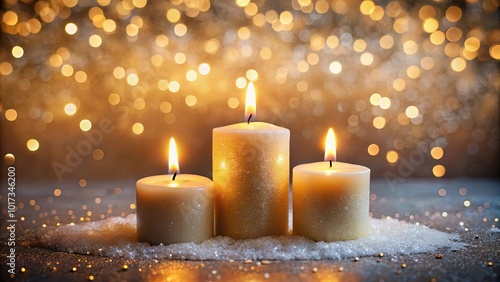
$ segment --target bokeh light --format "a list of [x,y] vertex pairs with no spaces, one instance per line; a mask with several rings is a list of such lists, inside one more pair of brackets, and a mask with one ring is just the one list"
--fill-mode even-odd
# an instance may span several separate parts
[[435,165],[432,170],[434,176],[439,178],[444,176],[446,172],[446,170],[444,166],[442,165]]
[[17,119],[17,115],[18,115],[16,110],[12,109],[9,109],[5,111],[5,118],[9,121],[15,121]]
[[15,156],[13,154],[9,153],[7,153],[6,155],[5,153],[4,159],[4,163],[9,166],[14,164],[15,162]]
[[444,152],[442,148],[440,147],[435,147],[431,149],[431,155],[434,159],[438,160],[442,158],[444,154]]
[[80,125],[79,126],[82,131],[89,131],[92,127],[92,123],[88,119],[84,119],[80,121]]
[[139,135],[143,133],[144,131],[144,127],[142,123],[134,123],[132,127],[132,130],[134,134]]
[[64,112],[68,115],[73,115],[75,114],[77,109],[75,105],[73,103],[70,103],[66,104],[64,108]]
[[39,144],[38,140],[34,139],[29,139],[27,142],[27,146],[28,150],[33,151],[37,151],[39,148]]
[[389,164],[393,164],[397,163],[399,158],[399,154],[395,151],[393,150],[389,150],[386,155],[386,159]]
[[370,144],[368,147],[368,152],[371,156],[375,156],[378,155],[379,151],[379,146],[376,144]]

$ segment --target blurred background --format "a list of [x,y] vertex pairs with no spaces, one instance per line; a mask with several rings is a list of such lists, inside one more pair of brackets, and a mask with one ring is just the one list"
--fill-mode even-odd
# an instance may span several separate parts
[[145,0],[3,0],[1,13],[0,74],[1,100],[0,107],[2,180],[9,164],[16,166],[16,178],[25,181],[77,181],[82,188],[90,180],[137,179],[149,175],[167,173],[167,144],[170,137],[176,137],[181,172],[211,176],[212,128],[244,121],[245,88],[250,81],[254,82],[257,95],[257,119],[288,128],[291,132],[291,166],[323,160],[323,143],[329,126],[336,131],[338,161],[361,164],[371,168],[372,176],[398,181],[411,177],[499,177],[499,83],[500,36],[498,0],[438,1],[401,1],[293,0],[289,1],[235,0],[218,1],[198,0],[149,1]]

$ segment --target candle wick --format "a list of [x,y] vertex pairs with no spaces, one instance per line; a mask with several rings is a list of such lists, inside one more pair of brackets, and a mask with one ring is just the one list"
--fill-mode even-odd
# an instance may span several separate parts
[[332,159],[330,159],[329,163],[330,161],[330,170],[332,167]]
[[177,174],[177,172],[176,172],[173,174],[172,181],[176,181],[175,180]]
[[253,113],[250,113],[249,118],[248,116],[247,124],[249,124],[251,119],[253,115]]

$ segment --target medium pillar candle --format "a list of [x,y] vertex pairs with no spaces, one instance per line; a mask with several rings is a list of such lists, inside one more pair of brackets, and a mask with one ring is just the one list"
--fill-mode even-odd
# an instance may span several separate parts
[[369,204],[370,182],[370,170],[363,166],[333,161],[329,158],[330,162],[318,162],[294,166],[292,183],[293,199],[293,234],[303,236],[315,241],[329,241],[352,240],[369,235]]
[[[289,145],[290,133],[288,129],[264,122],[250,122],[251,118],[256,116],[254,112],[246,115],[248,122],[216,128],[213,131],[213,175],[215,195],[215,212],[216,234],[236,238],[254,238],[275,235],[286,235],[288,231],[288,201],[289,179]],[[249,91],[253,91],[253,85],[249,85]]]

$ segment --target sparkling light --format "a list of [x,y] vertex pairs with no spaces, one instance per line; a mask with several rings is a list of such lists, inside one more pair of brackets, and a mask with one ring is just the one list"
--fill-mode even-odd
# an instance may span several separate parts
[[380,108],[385,109],[389,109],[391,106],[391,100],[387,97],[382,97],[378,100],[378,104]]
[[431,149],[431,155],[434,159],[438,160],[442,158],[444,154],[444,152],[442,148],[440,147],[435,147]]
[[92,128],[92,124],[88,119],[84,119],[80,121],[80,125],[79,125],[81,130],[84,131],[88,131]]
[[89,43],[92,47],[96,48],[100,46],[101,46],[102,42],[102,38],[98,35],[94,34],[89,37]]
[[169,22],[170,21],[171,23],[175,23],[179,21],[181,16],[181,14],[178,9],[172,8],[167,11],[166,16]]
[[197,75],[196,71],[192,70],[188,70],[190,71],[187,71],[186,75],[186,79],[191,82],[196,80],[197,79]]
[[368,153],[372,156],[374,156],[378,155],[378,154],[380,150],[378,145],[376,144],[370,144],[367,149]]
[[196,105],[197,103],[197,98],[193,95],[188,95],[185,99],[185,103],[190,107],[192,107]]
[[7,153],[4,157],[4,163],[9,166],[14,164],[15,162],[15,156],[13,154],[9,153]]
[[419,112],[418,108],[415,106],[408,106],[405,111],[405,113],[408,117],[409,118],[416,118],[418,116]]
[[210,65],[206,63],[203,63],[199,65],[198,70],[200,74],[205,75],[209,74],[210,72]]
[[452,70],[456,72],[460,72],[464,70],[467,64],[465,60],[462,58],[459,57],[452,60],[451,65]]
[[392,150],[388,151],[386,155],[386,160],[387,158],[388,163],[393,164],[394,164],[398,161],[399,157],[398,153],[395,151]]
[[64,112],[68,115],[70,115],[70,116],[75,114],[77,109],[75,105],[73,103],[69,103],[67,104],[66,104],[64,108]]
[[12,49],[12,53],[13,57],[17,58],[21,58],[24,54],[24,49],[20,46],[14,46]]
[[139,135],[143,133],[144,131],[144,127],[142,123],[134,123],[132,127],[132,130],[134,134]]
[[370,97],[370,103],[374,106],[378,106],[379,104],[379,102],[382,97],[381,95],[377,93],[373,93]]
[[442,165],[435,165],[432,170],[434,176],[439,178],[444,176],[446,172],[446,170],[444,166]]
[[179,91],[180,89],[180,83],[176,81],[171,81],[168,86],[169,91],[175,93]]
[[373,120],[373,126],[378,129],[380,129],[384,128],[384,127],[386,123],[386,121],[384,117],[375,117]]
[[115,93],[111,93],[108,97],[108,100],[109,104],[113,105],[117,105],[120,101],[121,99],[119,95]]
[[39,148],[39,144],[38,140],[34,139],[29,139],[27,142],[27,146],[28,150],[33,151],[37,151]]
[[18,15],[13,11],[7,11],[3,14],[2,19],[4,24],[11,26],[15,26],[17,24],[18,20]]
[[342,70],[342,66],[340,62],[335,61],[331,63],[329,68],[331,73],[334,74],[339,74]]
[[16,120],[18,115],[16,110],[14,109],[9,109],[5,111],[5,118],[9,121],[14,121]]
[[70,35],[74,35],[78,30],[78,28],[76,24],[72,23],[68,23],[67,25],[66,23],[65,29],[66,33],[68,33]]

